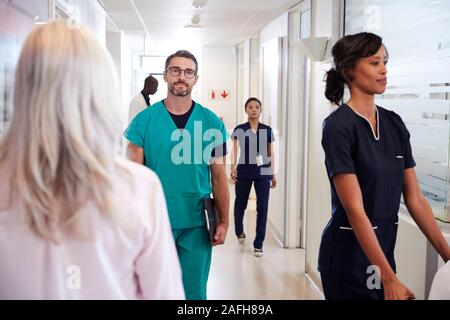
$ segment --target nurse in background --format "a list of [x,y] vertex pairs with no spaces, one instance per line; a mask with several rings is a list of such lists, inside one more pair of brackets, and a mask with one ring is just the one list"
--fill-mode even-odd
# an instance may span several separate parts
[[[414,299],[414,294],[397,278],[394,253],[398,224],[398,212],[402,192],[407,209],[424,234],[445,261],[450,260],[450,249],[435,221],[432,210],[419,188],[414,168],[415,164],[411,150],[408,131],[400,116],[375,104],[375,94],[382,94],[386,89],[388,55],[380,37],[371,33],[359,33],[341,38],[332,49],[334,67],[327,72],[325,97],[338,106],[342,101],[345,85],[350,88],[350,99],[324,120],[322,143],[325,153],[325,163],[331,187],[332,216],[323,233],[319,255],[319,269],[326,299]],[[377,276],[373,282],[370,278],[373,274]]]
[[[274,166],[274,157],[272,145],[274,138],[271,127],[259,122],[261,111],[261,103],[257,98],[251,97],[245,102],[245,111],[248,116],[248,122],[238,125],[234,130],[232,135],[233,139],[233,143],[231,173],[231,177],[235,183],[235,189],[236,197],[234,207],[235,229],[235,233],[241,243],[245,242],[246,236],[243,229],[243,219],[245,210],[247,206],[249,194],[252,186],[254,183],[257,199],[257,209],[256,236],[253,243],[255,256],[259,257],[263,255],[263,243],[265,236],[268,210],[269,194],[270,188],[275,188],[276,182],[273,170]],[[237,154],[240,149],[240,159],[236,168]]]

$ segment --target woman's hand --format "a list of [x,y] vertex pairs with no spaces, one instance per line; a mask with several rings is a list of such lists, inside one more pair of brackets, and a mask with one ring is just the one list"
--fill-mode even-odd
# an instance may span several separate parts
[[386,281],[383,281],[384,293],[384,299],[387,300],[406,300],[415,299],[415,296],[413,292],[402,283],[395,277],[394,279]]
[[237,178],[237,175],[236,166],[234,165],[231,166],[231,171],[230,176],[233,181],[236,182]]
[[271,181],[271,188],[275,188],[276,186],[276,179],[274,175],[273,174]]

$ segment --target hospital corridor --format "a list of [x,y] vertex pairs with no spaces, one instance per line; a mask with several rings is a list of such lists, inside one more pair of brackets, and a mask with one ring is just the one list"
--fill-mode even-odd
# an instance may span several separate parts
[[[307,277],[303,268],[305,257],[305,250],[300,248],[283,249],[274,233],[269,231],[266,237],[265,244],[264,256],[260,258],[253,255],[251,242],[255,234],[256,208],[256,200],[251,198],[249,202],[245,224],[245,229],[249,231],[247,241],[242,244],[231,235],[224,245],[214,250],[210,278],[208,285],[209,298],[215,300],[322,300],[323,296],[319,289]],[[230,191],[234,186],[230,184]]]
[[224,301],[383,300],[450,300],[450,31],[450,1],[413,0],[0,0],[0,300],[127,300]]

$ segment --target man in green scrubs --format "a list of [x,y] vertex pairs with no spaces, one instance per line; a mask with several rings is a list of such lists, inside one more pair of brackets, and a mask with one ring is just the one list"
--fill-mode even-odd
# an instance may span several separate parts
[[[129,141],[127,153],[129,158],[150,168],[159,176],[165,193],[171,225],[182,269],[184,287],[187,299],[206,299],[206,288],[210,267],[212,246],[223,244],[228,227],[229,197],[225,165],[226,145],[227,133],[223,123],[214,113],[191,99],[191,92],[198,79],[198,64],[196,59],[189,51],[181,50],[167,57],[165,67],[164,78],[168,86],[167,98],[140,112],[132,121],[124,134]],[[220,218],[220,222],[217,226],[212,245],[206,228],[203,199],[208,196],[213,193]]]

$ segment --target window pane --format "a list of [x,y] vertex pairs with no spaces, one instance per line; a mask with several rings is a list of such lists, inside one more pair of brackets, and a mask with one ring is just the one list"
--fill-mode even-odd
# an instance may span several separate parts
[[416,170],[421,188],[433,208],[435,215],[443,220],[449,221],[448,207],[449,201],[449,119],[450,97],[450,31],[450,1],[440,1],[398,0],[394,1],[380,0],[363,1],[359,0],[347,0],[345,11],[345,34],[351,34],[363,31],[373,32],[381,36],[389,54],[388,75],[388,86],[385,93],[377,97],[377,104],[394,111],[402,117],[411,135],[413,154],[417,163]]

